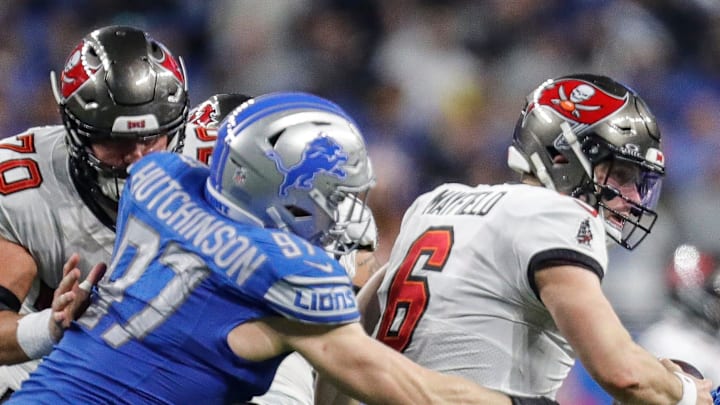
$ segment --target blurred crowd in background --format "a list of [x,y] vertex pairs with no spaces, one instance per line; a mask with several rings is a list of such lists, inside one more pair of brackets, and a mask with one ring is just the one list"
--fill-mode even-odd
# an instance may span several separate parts
[[[663,188],[658,226],[635,252],[611,251],[610,269],[603,285],[625,324],[634,333],[639,333],[658,317],[667,303],[664,272],[675,245],[691,242],[708,251],[720,252],[720,215],[716,212],[720,199],[720,72],[720,2],[713,0],[284,0],[92,0],[27,0],[2,2],[0,20],[0,137],[10,136],[29,127],[61,122],[49,85],[49,71],[62,69],[67,55],[87,32],[107,24],[126,24],[141,27],[186,61],[192,105],[217,92],[237,92],[253,95],[279,90],[305,90],[335,100],[356,118],[367,139],[379,181],[370,199],[380,230],[380,258],[387,258],[404,210],[415,196],[443,182],[492,183],[518,179],[506,166],[506,150],[526,95],[546,78],[584,72],[609,75],[633,88],[645,99],[659,120],[667,159],[667,176]],[[582,371],[575,373],[560,397],[561,403],[606,403],[584,392]]]

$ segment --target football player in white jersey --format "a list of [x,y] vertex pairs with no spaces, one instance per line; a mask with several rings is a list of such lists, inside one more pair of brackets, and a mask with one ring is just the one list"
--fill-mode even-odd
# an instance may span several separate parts
[[[678,404],[711,404],[710,381],[694,379],[668,361],[660,361],[633,341],[601,290],[601,281],[607,269],[607,240],[632,250],[650,231],[656,219],[654,209],[665,167],[657,122],[637,93],[605,76],[582,74],[545,81],[530,94],[518,122],[508,156],[509,166],[522,174],[522,184],[477,185],[447,184],[419,197],[406,212],[383,278],[372,278],[360,298],[380,316],[374,328],[375,337],[429,369],[462,376],[508,394],[553,397],[578,357],[600,385],[623,403]],[[372,324],[371,309],[365,318]],[[372,287],[379,283],[376,296]]]
[[671,300],[661,318],[644,331],[638,338],[638,343],[650,352],[659,357],[683,360],[695,366],[705,377],[710,379],[717,385],[720,380],[720,256],[701,250],[697,246],[684,244],[676,248],[667,271],[667,278]]
[[160,150],[182,151],[193,157],[214,144],[214,139],[202,139],[193,132],[184,133],[188,112],[186,77],[182,60],[173,56],[165,46],[142,31],[131,27],[109,26],[91,32],[73,49],[59,78],[52,74],[52,86],[65,125],[35,127],[0,141],[0,365],[0,394],[16,388],[36,366],[37,360],[50,351],[54,340],[48,335],[49,307],[53,291],[62,277],[63,265],[73,253],[78,252],[74,263],[87,270],[87,263],[109,260],[115,238],[114,227],[117,203],[128,165],[149,152]]

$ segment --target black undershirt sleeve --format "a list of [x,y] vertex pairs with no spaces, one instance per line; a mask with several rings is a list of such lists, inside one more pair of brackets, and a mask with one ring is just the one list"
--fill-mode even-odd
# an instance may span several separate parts
[[544,269],[557,266],[568,265],[576,266],[590,271],[597,275],[600,280],[604,277],[604,272],[600,264],[594,258],[579,252],[569,249],[552,249],[537,253],[533,256],[528,264],[527,275],[529,283],[536,297],[540,300],[540,296],[535,281],[535,273]]
[[21,302],[14,293],[5,287],[0,286],[0,311],[9,310],[16,312],[20,310],[21,306]]

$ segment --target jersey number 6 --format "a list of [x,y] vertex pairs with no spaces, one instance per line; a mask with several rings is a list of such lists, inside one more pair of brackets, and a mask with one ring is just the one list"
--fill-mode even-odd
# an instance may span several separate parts
[[[449,227],[440,227],[427,229],[412,245],[393,278],[388,292],[387,305],[381,319],[377,337],[382,342],[400,352],[404,351],[411,339],[418,322],[426,310],[430,296],[426,277],[421,270],[441,272],[446,263],[453,245],[454,239],[453,229]],[[423,266],[415,270],[419,263]],[[424,257],[426,261],[421,262]]]

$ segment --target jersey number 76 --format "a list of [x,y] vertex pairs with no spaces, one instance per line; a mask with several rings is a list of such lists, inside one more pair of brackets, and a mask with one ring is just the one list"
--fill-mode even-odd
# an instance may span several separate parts
[[[387,304],[381,319],[377,335],[377,339],[400,352],[404,351],[411,339],[418,322],[426,310],[430,298],[430,294],[426,277],[421,270],[441,272],[445,265],[450,254],[454,241],[453,227],[437,227],[427,229],[411,246],[393,278],[388,293]],[[420,260],[427,257],[424,263]],[[417,265],[422,266],[416,270]]]

